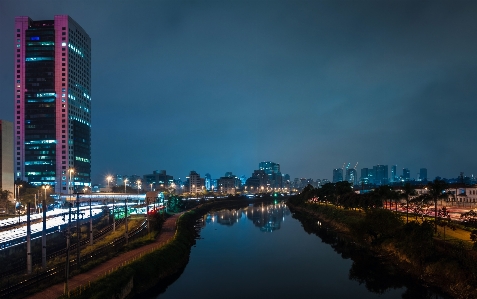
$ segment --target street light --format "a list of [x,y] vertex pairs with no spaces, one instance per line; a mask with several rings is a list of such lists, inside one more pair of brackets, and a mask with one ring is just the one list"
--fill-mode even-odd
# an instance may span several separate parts
[[126,194],[126,184],[128,180],[127,177],[124,181],[125,192]]
[[[192,189],[194,189],[195,189],[195,185],[192,185]],[[191,194],[192,192],[192,191],[191,189]]]
[[69,192],[70,202],[71,202],[72,184],[72,175],[74,174],[74,170],[75,169],[71,168],[68,170],[69,174],[69,188],[68,186]]
[[152,188],[153,183],[150,183],[150,191],[153,191]]
[[139,192],[141,180],[138,180],[136,181],[137,185],[137,190],[138,198],[137,196],[138,202],[139,205],[139,200],[140,202],[139,197]]
[[49,185],[44,185],[43,188],[45,192],[45,201],[47,198],[47,189],[51,188],[50,187]]
[[17,193],[16,194],[16,198],[18,202],[19,200],[19,190],[21,186],[22,188],[22,185],[16,185]]
[[107,176],[106,179],[107,180],[108,192],[110,191],[109,187],[111,187],[109,185],[112,180],[112,176]]

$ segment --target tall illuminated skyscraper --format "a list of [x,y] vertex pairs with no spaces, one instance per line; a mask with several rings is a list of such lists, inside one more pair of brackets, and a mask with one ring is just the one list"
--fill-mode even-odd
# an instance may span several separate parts
[[[90,185],[91,165],[91,38],[69,15],[56,15],[53,20],[34,21],[26,16],[15,17],[15,117],[14,121],[15,171],[15,178],[27,181],[35,185],[49,184],[53,186],[56,193],[64,193]],[[69,173],[72,168],[75,173]]]

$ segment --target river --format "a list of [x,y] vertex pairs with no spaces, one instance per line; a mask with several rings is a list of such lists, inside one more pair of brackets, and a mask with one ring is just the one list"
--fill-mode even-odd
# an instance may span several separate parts
[[274,205],[250,207],[236,210],[224,210],[207,214],[197,222],[200,236],[191,251],[189,262],[182,273],[167,283],[157,287],[148,297],[164,299],[175,298],[365,298],[447,298],[405,276],[391,266],[383,265],[374,258],[359,250],[354,244],[339,236],[317,222],[312,224],[295,219],[284,203]]

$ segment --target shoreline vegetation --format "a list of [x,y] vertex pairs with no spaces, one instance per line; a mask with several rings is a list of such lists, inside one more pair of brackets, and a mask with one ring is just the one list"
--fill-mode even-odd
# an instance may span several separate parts
[[477,298],[477,291],[475,287],[477,283],[477,252],[461,241],[457,242],[444,241],[436,237],[434,229],[434,222],[427,219],[420,221],[411,220],[406,224],[406,215],[401,213],[383,209],[373,201],[360,207],[345,207],[336,203],[340,201],[317,201],[313,194],[313,190],[305,190],[301,194],[293,196],[288,200],[288,206],[293,213],[297,213],[308,222],[313,222],[316,227],[318,222],[326,224],[334,230],[346,236],[364,250],[387,263],[392,263],[400,272],[409,274],[413,278],[446,294],[458,299]]
[[244,207],[252,203],[259,203],[271,201],[273,197],[266,197],[253,200],[238,197],[237,199],[233,197],[225,200],[206,202],[182,214],[177,221],[176,232],[174,237],[168,243],[156,250],[124,266],[120,267],[115,271],[108,275],[94,282],[80,292],[75,292],[70,294],[69,298],[87,299],[92,298],[135,298],[141,295],[151,293],[152,290],[160,289],[167,279],[174,276],[183,271],[188,262],[191,248],[194,245],[197,234],[194,227],[196,220],[209,211],[221,209],[228,209]]

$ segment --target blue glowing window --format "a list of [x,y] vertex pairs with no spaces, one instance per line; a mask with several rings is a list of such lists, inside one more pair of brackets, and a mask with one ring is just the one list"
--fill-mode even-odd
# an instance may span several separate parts
[[37,40],[36,41],[40,40],[39,36],[33,36],[29,39],[33,40]]

